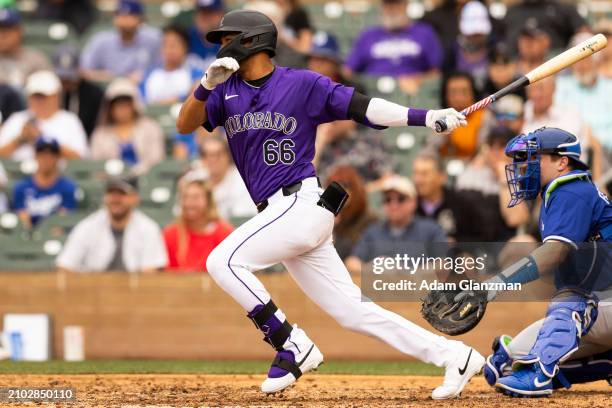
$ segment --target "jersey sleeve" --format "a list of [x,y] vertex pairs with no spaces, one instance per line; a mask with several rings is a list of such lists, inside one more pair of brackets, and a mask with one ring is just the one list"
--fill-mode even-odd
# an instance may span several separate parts
[[317,123],[325,123],[340,120],[344,120],[349,119],[349,106],[354,92],[354,88],[345,86],[335,82],[325,76],[310,73],[304,82],[308,88],[305,91],[307,103],[306,107],[308,115],[311,119]]
[[222,96],[223,94],[222,86],[216,86],[215,88],[209,96],[206,102],[205,107],[207,114],[207,121],[203,125],[206,130],[212,132],[217,126],[222,126],[225,120],[225,116]]
[[558,191],[553,194],[541,214],[540,221],[540,229],[543,242],[554,240],[566,242],[571,244],[576,247],[578,243],[582,243],[588,241],[593,211],[593,207],[589,201],[584,198],[568,192]]

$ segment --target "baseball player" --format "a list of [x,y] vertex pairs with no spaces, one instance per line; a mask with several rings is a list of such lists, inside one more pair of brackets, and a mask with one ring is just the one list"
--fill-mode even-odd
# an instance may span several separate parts
[[[496,338],[493,344],[494,353],[487,358],[484,374],[488,383],[507,395],[518,397],[535,397],[551,395],[554,388],[569,387],[573,384],[612,378],[612,252],[609,244],[612,240],[612,206],[609,200],[593,183],[587,165],[580,161],[581,149],[577,137],[563,130],[554,128],[542,128],[531,133],[518,136],[508,143],[505,153],[514,159],[506,168],[508,184],[511,192],[510,208],[525,200],[534,200],[541,194],[540,231],[544,244],[528,256],[503,271],[491,280],[501,282],[527,283],[547,274],[554,274],[555,287],[558,291],[549,304],[545,318],[530,325],[513,339],[506,334]],[[489,292],[490,301],[496,294]]]
[[380,99],[371,99],[314,72],[275,66],[271,59],[275,54],[277,30],[272,21],[260,12],[239,10],[225,15],[218,28],[206,35],[208,42],[221,44],[218,59],[211,64],[198,87],[183,105],[177,123],[180,133],[189,133],[202,125],[210,131],[219,126],[224,126],[232,156],[253,200],[261,212],[233,232],[209,255],[206,267],[213,279],[245,309],[251,319],[277,353],[261,389],[265,393],[279,392],[289,386],[305,373],[315,369],[323,362],[323,355],[301,327],[290,323],[253,272],[281,262],[306,294],[344,327],[379,339],[408,355],[447,369],[443,384],[433,391],[433,398],[444,399],[458,396],[471,377],[481,370],[485,360],[478,352],[458,341],[451,341],[430,332],[371,302],[362,302],[360,289],[352,281],[332,242],[334,218],[347,198],[346,192],[337,183],[322,191],[313,166],[316,127],[321,123],[350,119],[372,127],[405,126],[427,126],[434,129],[436,119],[445,118],[451,130],[466,124],[465,117],[453,109],[437,110],[411,109]]

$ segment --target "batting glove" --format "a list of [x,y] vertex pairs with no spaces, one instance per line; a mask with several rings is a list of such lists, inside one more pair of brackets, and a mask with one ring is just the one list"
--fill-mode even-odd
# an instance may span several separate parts
[[216,60],[209,66],[205,74],[201,79],[201,83],[203,87],[209,90],[214,89],[218,85],[224,82],[234,73],[239,70],[239,63],[233,58],[229,57],[225,57]]
[[447,129],[443,132],[440,132],[440,134],[445,134],[451,132],[457,128],[468,125],[467,124],[466,116],[452,108],[447,109],[437,110],[428,110],[426,117],[426,126],[431,129],[433,129],[437,134],[436,127],[436,121],[441,119],[445,121],[447,125]]

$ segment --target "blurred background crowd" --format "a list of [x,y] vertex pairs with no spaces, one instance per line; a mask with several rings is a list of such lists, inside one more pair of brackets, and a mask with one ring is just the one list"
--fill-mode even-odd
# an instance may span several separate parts
[[[496,91],[557,53],[599,31],[612,39],[612,1],[515,0],[511,1],[423,0],[337,1],[279,0],[243,1],[204,0],[190,1],[0,0],[0,270],[129,271],[204,272],[207,255],[234,229],[257,212],[232,161],[221,127],[211,135],[203,128],[190,135],[177,134],[174,123],[180,104],[215,57],[218,47],[203,40],[205,32],[217,26],[225,12],[240,7],[261,11],[274,20],[280,32],[276,64],[315,71],[370,95],[383,97],[404,105],[427,108],[452,107],[459,110]],[[397,254],[400,242],[528,242],[537,240],[537,205],[507,208],[504,146],[515,135],[551,125],[577,134],[600,190],[610,192],[612,182],[612,46],[553,78],[544,80],[468,116],[468,126],[439,137],[422,127],[375,131],[346,120],[319,126],[315,162],[324,185],[337,180],[350,192],[350,201],[336,220],[335,239],[338,251],[353,273],[373,257]]]

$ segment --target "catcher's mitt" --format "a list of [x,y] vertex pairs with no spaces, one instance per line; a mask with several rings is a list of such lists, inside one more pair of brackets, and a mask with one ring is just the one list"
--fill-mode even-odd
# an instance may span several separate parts
[[[480,321],[484,315],[487,303],[487,291],[465,291],[457,290],[455,291],[430,291],[426,297],[422,302],[421,312],[423,316],[434,328],[443,333],[453,336],[462,334],[467,332],[474,328]],[[457,300],[454,299],[461,293]]]

